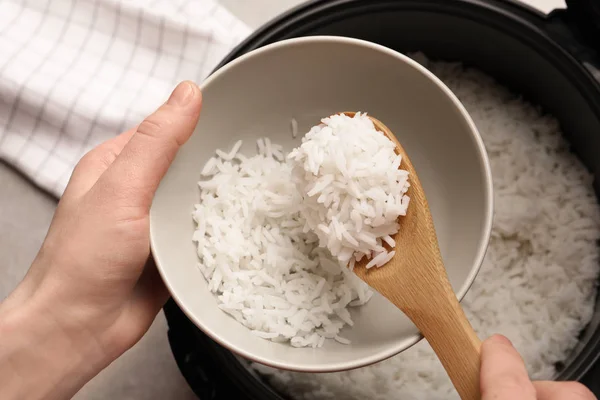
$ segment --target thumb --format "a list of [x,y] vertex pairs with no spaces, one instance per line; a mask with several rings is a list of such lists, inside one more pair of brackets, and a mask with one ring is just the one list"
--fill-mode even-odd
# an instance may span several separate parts
[[172,93],[168,100],[142,122],[114,161],[97,182],[99,191],[104,189],[112,194],[116,193],[131,206],[146,209],[150,207],[155,192],[161,180],[167,171],[178,150],[189,138],[193,132],[197,123],[201,109],[202,97],[199,87],[194,82],[186,81],[179,84]]
[[536,392],[534,387],[528,376],[523,360],[510,341],[502,335],[495,335],[482,343],[481,354],[481,386],[482,400],[536,400]]

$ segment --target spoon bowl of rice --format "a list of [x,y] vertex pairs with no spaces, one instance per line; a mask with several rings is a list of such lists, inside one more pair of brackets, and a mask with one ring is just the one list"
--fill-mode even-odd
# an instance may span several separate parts
[[[487,248],[492,222],[492,184],[488,159],[477,129],[461,103],[447,87],[429,71],[406,56],[367,41],[338,37],[317,36],[283,41],[253,51],[218,70],[202,84],[204,103],[200,120],[192,137],[180,150],[158,190],[150,212],[152,252],[161,275],[172,296],[190,320],[214,340],[246,359],[281,369],[310,372],[332,372],[366,366],[395,355],[422,340],[418,330],[400,310],[357,278],[351,270],[355,259],[370,255],[378,258],[368,266],[383,269],[389,254],[393,229],[402,229],[402,217],[410,208],[410,176],[398,172],[402,164],[380,139],[372,140],[367,115],[377,118],[393,131],[411,159],[426,194],[449,280],[460,301],[475,279]],[[358,113],[352,118],[339,113],[352,110]]]

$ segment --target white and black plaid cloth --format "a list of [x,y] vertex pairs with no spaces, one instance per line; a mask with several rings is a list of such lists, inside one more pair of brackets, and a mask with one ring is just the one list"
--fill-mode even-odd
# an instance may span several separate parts
[[63,192],[75,163],[84,153],[99,143],[133,126],[160,104],[179,80],[189,79],[199,82],[211,71],[227,52],[249,33],[249,29],[213,0],[4,0],[0,4],[0,158],[22,171],[41,187],[58,196]]

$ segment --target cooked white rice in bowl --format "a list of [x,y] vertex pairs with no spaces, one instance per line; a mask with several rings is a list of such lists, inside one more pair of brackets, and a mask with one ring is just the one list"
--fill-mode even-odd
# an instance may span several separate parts
[[239,153],[242,143],[239,139],[230,151],[216,150],[216,156],[208,160],[201,172],[204,179],[199,182],[201,193],[193,215],[196,225],[192,240],[197,244],[198,267],[208,283],[208,288],[217,298],[218,307],[250,330],[256,336],[276,342],[288,342],[295,347],[322,347],[328,338],[343,344],[351,344],[350,340],[340,335],[342,327],[355,325],[348,308],[365,305],[374,292],[352,273],[355,262],[368,258],[366,268],[382,267],[395,255],[393,235],[400,229],[399,218],[407,214],[408,203],[409,173],[401,168],[402,158],[396,151],[396,144],[376,129],[372,121],[366,114],[356,113],[353,117],[339,113],[323,119],[321,124],[312,128],[302,140],[302,144],[286,156],[281,146],[266,138],[257,140],[258,154],[249,158]]

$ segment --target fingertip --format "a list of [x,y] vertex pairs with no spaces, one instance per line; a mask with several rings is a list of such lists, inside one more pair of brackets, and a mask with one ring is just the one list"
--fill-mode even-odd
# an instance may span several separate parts
[[514,347],[512,342],[505,336],[500,334],[494,334],[485,341],[492,344],[499,344]]
[[511,341],[506,336],[498,334],[494,334],[487,339],[482,343],[481,352],[482,363],[487,364],[492,359],[498,359],[498,357],[507,356],[514,359],[516,358],[521,359],[521,358]]
[[202,101],[202,94],[200,88],[192,81],[187,80],[178,84],[171,94],[166,103],[169,105],[194,112],[194,111],[198,112]]

